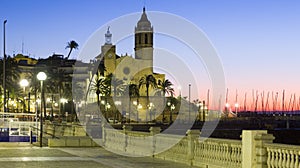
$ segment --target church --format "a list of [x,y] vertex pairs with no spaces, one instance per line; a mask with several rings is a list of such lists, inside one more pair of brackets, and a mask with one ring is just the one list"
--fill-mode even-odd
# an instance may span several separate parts
[[[105,69],[104,74],[104,78],[113,73],[114,79],[122,80],[124,85],[136,84],[135,85],[140,87],[141,81],[142,78],[146,78],[148,75],[153,76],[157,84],[158,84],[165,80],[165,74],[154,73],[153,62],[153,49],[154,36],[153,27],[148,19],[145,9],[143,7],[143,12],[140,19],[134,29],[134,57],[126,54],[121,56],[116,53],[116,45],[113,44],[112,39],[112,34],[108,27],[105,37],[105,44],[101,46],[101,53],[96,59],[104,64]],[[147,99],[147,95],[146,86],[141,86],[139,89],[139,95],[138,104],[140,107],[140,119],[138,115],[136,119],[145,120],[154,119],[155,117],[148,116],[149,111],[152,107],[156,110],[162,111],[161,107],[165,107],[162,103],[162,95],[156,94],[160,92],[156,88],[149,86],[148,91],[149,99]],[[132,109],[126,105],[122,105],[122,111],[131,111]],[[116,97],[120,95],[114,95],[114,91],[111,91],[111,97]],[[138,105],[132,100],[128,100],[133,104]],[[129,101],[123,99],[122,102]],[[125,113],[128,115],[128,112]],[[127,104],[129,103],[122,103]]]

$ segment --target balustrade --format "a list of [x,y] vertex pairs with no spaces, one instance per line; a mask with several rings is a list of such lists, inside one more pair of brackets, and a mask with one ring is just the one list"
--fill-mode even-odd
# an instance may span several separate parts
[[291,145],[277,144],[266,144],[266,145],[268,156],[267,162],[268,168],[300,168],[299,160],[300,152],[300,146]]

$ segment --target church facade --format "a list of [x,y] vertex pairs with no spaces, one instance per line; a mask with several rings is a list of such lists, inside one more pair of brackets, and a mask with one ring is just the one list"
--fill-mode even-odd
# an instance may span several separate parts
[[[96,59],[104,64],[105,69],[104,73],[104,77],[107,77],[112,74],[114,78],[118,80],[122,80],[124,85],[134,84],[139,87],[139,93],[138,104],[140,107],[139,112],[140,112],[139,116],[135,116],[140,120],[149,120],[150,118],[154,119],[155,117],[149,116],[149,109],[153,109],[158,110],[158,106],[163,108],[162,101],[162,95],[157,93],[161,92],[156,88],[150,86],[148,89],[148,97],[147,95],[146,86],[141,84],[141,78],[147,79],[147,76],[153,76],[157,84],[158,84],[165,80],[165,74],[154,73],[153,62],[153,49],[154,36],[153,28],[150,21],[148,20],[145,8],[143,8],[143,12],[140,19],[134,29],[135,33],[134,34],[134,57],[127,54],[120,56],[116,53],[116,46],[112,42],[112,34],[109,29],[109,27],[105,35],[105,44],[101,46],[101,53]],[[123,103],[129,101],[121,97],[123,97],[119,95],[115,95],[114,96],[115,92],[111,91],[111,97],[118,97],[123,101],[122,109],[120,109],[128,115],[128,111],[131,111],[130,107],[128,107],[128,103]],[[129,102],[137,105],[135,101],[135,104],[130,98]]]

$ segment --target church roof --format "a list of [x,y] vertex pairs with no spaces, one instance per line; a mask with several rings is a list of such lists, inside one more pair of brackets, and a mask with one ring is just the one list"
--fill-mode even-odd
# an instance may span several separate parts
[[145,11],[145,7],[144,6],[142,15],[141,17],[137,24],[136,30],[139,31],[152,31],[152,29],[151,22],[148,20],[147,15]]

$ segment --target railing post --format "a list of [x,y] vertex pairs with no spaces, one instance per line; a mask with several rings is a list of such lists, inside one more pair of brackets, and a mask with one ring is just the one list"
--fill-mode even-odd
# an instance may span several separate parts
[[260,168],[267,167],[267,152],[265,148],[263,146],[264,143],[268,142],[272,142],[274,138],[272,135],[267,133],[267,130],[243,130],[242,135],[242,168],[253,168],[251,167]]
[[[106,124],[104,121],[101,126],[102,128],[102,145],[105,146],[106,138],[107,138],[106,135]],[[86,128],[86,130],[87,130],[87,129]]]
[[56,131],[56,127],[53,123],[52,125],[52,137],[53,139],[56,135],[55,136]]
[[150,136],[152,136],[152,143],[151,148],[152,146],[152,152],[151,150],[152,154],[152,157],[154,157],[156,150],[156,137],[157,139],[156,134],[159,134],[161,130],[161,128],[159,127],[150,127],[149,132],[150,130]]
[[190,165],[193,165],[193,162],[195,154],[195,149],[196,141],[199,140],[200,134],[200,130],[189,130],[186,132],[187,136],[188,144],[187,151],[188,149],[188,153],[187,160],[188,158],[188,163],[190,163]]
[[29,127],[30,135],[30,144],[34,143],[32,141],[32,129],[33,128]]
[[256,162],[255,167],[258,168],[263,168],[267,167],[267,160],[268,156],[267,149],[268,148],[264,147],[265,142],[266,143],[272,143],[275,138],[274,137],[272,134],[258,134],[254,137],[256,148]]
[[129,125],[125,126],[127,125],[123,125],[123,128],[122,126],[124,133],[124,143],[123,150],[125,153],[128,145],[128,135],[127,135],[130,130],[131,132],[133,127]]

